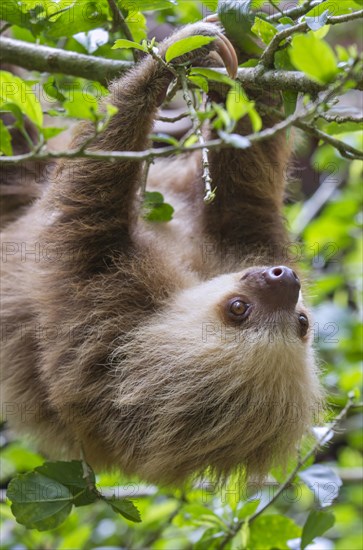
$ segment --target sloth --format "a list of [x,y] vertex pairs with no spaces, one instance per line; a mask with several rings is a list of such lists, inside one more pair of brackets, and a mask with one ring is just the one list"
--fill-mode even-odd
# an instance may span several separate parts
[[[322,397],[309,329],[310,314],[303,302],[300,279],[286,252],[289,245],[282,214],[286,165],[290,152],[284,132],[244,149],[228,147],[210,151],[210,173],[217,190],[214,202],[205,204],[200,153],[160,160],[151,167],[147,189],[161,191],[176,210],[172,221],[165,223],[148,222],[141,214],[139,192],[143,176],[142,163],[124,159],[113,162],[92,158],[62,159],[39,198],[2,232],[2,361],[3,415],[16,433],[31,433],[46,456],[79,458],[81,453],[94,469],[115,468],[153,483],[179,485],[198,475],[223,480],[233,471],[261,480],[273,465],[281,464],[296,450],[303,435],[307,433]],[[152,128],[173,76],[168,66],[148,55],[111,85],[108,100],[118,109],[106,128],[87,147],[95,151],[141,151],[147,149]],[[183,27],[158,46],[161,57],[175,41],[199,34],[215,38],[212,42],[175,60],[197,66],[212,66],[218,57],[233,77],[239,65],[234,47],[215,22],[201,22]],[[78,147],[92,136],[93,126],[86,122],[77,127],[72,146]],[[235,131],[246,135],[249,124],[242,118]],[[266,91],[255,91],[257,106],[266,100]],[[271,117],[262,116],[265,128],[275,123]],[[226,99],[221,88],[218,101]]]

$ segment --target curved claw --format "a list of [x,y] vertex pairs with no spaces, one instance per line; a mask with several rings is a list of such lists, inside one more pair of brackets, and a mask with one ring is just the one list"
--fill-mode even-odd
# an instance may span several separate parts
[[204,18],[203,21],[209,23],[218,23],[220,21],[217,13],[213,14],[211,14]]
[[238,71],[238,60],[237,55],[233,46],[229,40],[222,33],[218,33],[216,40],[216,49],[218,53],[222,59],[225,66],[230,77],[234,79],[237,77]]

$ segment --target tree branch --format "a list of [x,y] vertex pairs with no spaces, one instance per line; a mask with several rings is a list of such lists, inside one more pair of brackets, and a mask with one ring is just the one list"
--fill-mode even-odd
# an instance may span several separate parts
[[40,72],[55,73],[60,73],[83,78],[100,82],[105,85],[116,77],[131,67],[133,63],[125,61],[112,60],[49,47],[37,44],[29,43],[5,37],[0,37],[0,63],[7,63],[22,67],[29,70],[35,70]]
[[345,158],[351,160],[363,160],[363,152],[357,149],[342,141],[337,139],[330,135],[302,121],[296,121],[294,125],[309,134],[331,145],[338,150],[341,155]]
[[352,114],[350,115],[346,115],[342,113],[337,112],[332,114],[326,113],[320,113],[319,118],[321,118],[328,122],[334,122],[340,124],[347,123],[345,122],[350,122],[357,123],[358,124],[363,122],[363,116],[361,115],[356,115]]
[[[5,37],[0,37],[0,62],[13,64],[29,70],[51,73],[63,73],[67,75],[84,78],[106,84],[133,66],[132,62],[107,59],[63,50],[17,40]],[[305,93],[317,93],[325,88],[309,79],[303,73],[296,71],[280,71],[274,70],[261,73],[260,69],[250,68],[239,68],[238,73],[238,78],[243,85],[260,87],[279,90],[290,90]],[[228,75],[225,69],[215,69],[222,74]]]
[[[299,17],[305,14],[309,11],[314,7],[321,4],[327,0],[316,0],[314,1],[310,0],[306,0],[302,5],[287,10],[283,10],[283,15],[292,19]],[[277,21],[281,18],[281,13],[277,13],[267,17],[267,20],[272,22]]]
[[[260,63],[269,68],[273,66],[275,53],[279,49],[281,41],[297,33],[304,33],[309,31],[310,29],[306,21],[282,30],[275,35],[263,53],[260,59]],[[343,23],[362,18],[363,16],[363,9],[352,13],[336,16],[327,17],[326,25],[334,25]]]
[[[231,144],[226,142],[222,139],[217,139],[206,141],[202,140],[187,147],[180,145],[161,148],[153,148],[143,151],[97,151],[85,149],[84,145],[76,149],[67,151],[55,152],[37,148],[29,153],[13,156],[4,156],[0,157],[0,165],[14,165],[22,163],[29,160],[49,160],[59,158],[92,158],[92,159],[116,162],[120,160],[128,160],[136,162],[144,161],[151,162],[156,158],[195,151],[202,149],[215,149],[230,148]],[[318,106],[318,103],[313,103],[311,107],[306,107],[302,113],[294,114],[279,122],[273,126],[256,133],[245,136],[247,142],[249,142],[249,148],[253,144],[271,138],[278,133],[314,114]]]

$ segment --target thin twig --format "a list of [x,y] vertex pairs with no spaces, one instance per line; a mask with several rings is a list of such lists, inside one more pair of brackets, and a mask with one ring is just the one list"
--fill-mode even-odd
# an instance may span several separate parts
[[[283,15],[292,19],[299,17],[305,14],[309,11],[314,7],[326,1],[327,0],[317,0],[313,2],[312,0],[308,0],[300,6],[295,7],[288,10],[283,11]],[[267,20],[272,22],[280,19],[281,15],[278,13],[267,17]]]
[[[112,32],[115,32],[121,29],[126,38],[131,41],[134,41],[132,34],[126,22],[124,17],[115,0],[107,0],[111,11],[113,20],[112,25]],[[139,50],[133,48],[132,51],[134,60],[136,63],[139,59]]]
[[11,27],[13,25],[10,23],[6,23],[1,27],[0,31],[0,34],[4,33],[7,29]]
[[215,190],[212,189],[212,179],[210,173],[210,168],[208,154],[209,152],[201,128],[201,124],[196,111],[189,91],[185,69],[181,68],[178,72],[182,86],[183,96],[188,108],[193,127],[193,133],[197,136],[199,144],[202,146],[202,167],[203,169],[202,178],[204,182],[205,192],[204,201],[208,203],[214,200],[215,194]]
[[359,123],[363,123],[363,116],[361,115],[345,115],[337,113],[335,114],[324,113],[320,113],[319,117],[324,119],[325,121],[330,122],[334,122],[338,124],[342,124],[347,122],[351,122],[359,124]]
[[189,114],[187,113],[182,113],[174,117],[161,116],[158,116],[158,120],[162,122],[166,122],[173,123],[181,120],[189,116]]
[[188,502],[185,495],[182,494],[176,507],[174,511],[169,514],[169,515],[159,528],[149,534],[146,539],[142,543],[142,549],[150,548],[160,537],[166,528],[171,525],[175,517],[179,514],[183,507]]
[[324,180],[320,183],[318,188],[314,194],[305,202],[300,212],[294,221],[291,228],[291,232],[296,239],[303,233],[305,229],[318,213],[331,198],[343,182],[344,180],[344,175],[340,174],[339,176],[333,177],[326,176]]
[[[307,22],[302,22],[282,30],[275,35],[261,56],[259,63],[268,68],[273,66],[274,62],[274,55],[279,48],[282,41],[296,33],[303,33],[310,30]],[[329,25],[334,25],[343,23],[362,18],[363,16],[363,9],[352,13],[336,16],[327,17],[326,24]]]
[[269,2],[275,10],[279,13],[280,13],[281,16],[284,16],[284,12],[282,10],[274,1],[275,0],[269,0]]
[[152,164],[154,160],[153,158],[150,158],[145,161],[143,169],[142,177],[140,185],[140,197],[141,201],[143,201],[145,197],[146,188],[148,176],[151,164]]
[[[217,149],[228,148],[232,147],[222,139],[217,139],[205,141],[200,129],[196,127],[196,134],[198,137],[198,142],[187,147],[180,145],[161,148],[153,148],[143,151],[121,151],[85,150],[81,147],[73,150],[59,152],[43,151],[32,152],[15,156],[4,156],[0,157],[0,165],[18,164],[28,160],[43,160],[59,158],[88,158],[96,160],[102,160],[114,162],[123,160],[136,161],[146,161],[161,157],[204,149]],[[302,113],[292,115],[271,127],[256,133],[245,136],[246,140],[250,142],[248,146],[274,137],[276,134],[301,121],[305,118],[313,115],[318,107],[318,104],[313,104],[309,107],[306,107]],[[194,120],[199,121],[193,105],[191,106],[194,111]]]
[[[354,403],[355,396],[349,393],[347,403],[328,429],[312,448],[312,449],[305,454],[303,458],[298,461],[296,466],[285,481],[276,492],[269,502],[263,506],[249,518],[249,524],[258,517],[279,498],[279,497],[292,482],[299,471],[318,450],[322,446],[326,443],[327,436],[334,431],[343,418],[345,417]],[[240,530],[246,521],[243,519],[238,522],[230,528],[230,531],[226,535],[219,547],[222,550],[228,543]]]
[[336,148],[343,157],[350,160],[363,160],[363,151],[361,151],[340,140],[339,140],[328,134],[304,122],[305,121],[298,120],[293,125],[301,129],[307,133],[319,139],[320,139]]

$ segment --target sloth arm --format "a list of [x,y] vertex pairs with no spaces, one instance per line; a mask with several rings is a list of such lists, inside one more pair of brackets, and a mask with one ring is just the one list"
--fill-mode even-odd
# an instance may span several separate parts
[[[290,153],[286,132],[280,132],[274,137],[245,149],[229,148],[210,152],[210,169],[213,185],[217,188],[215,200],[203,208],[202,222],[204,233],[216,241],[222,255],[236,254],[236,264],[240,263],[241,257],[250,256],[256,258],[259,254],[263,263],[279,262],[283,261],[283,252],[287,239],[281,212],[282,212],[285,184],[285,173]],[[248,117],[244,117],[237,125],[235,133],[246,135],[253,132]],[[255,92],[255,96],[249,93],[250,97],[255,100],[257,109],[260,104],[269,102],[271,92]],[[278,121],[270,117],[263,117],[263,127],[270,127]],[[272,100],[275,105],[279,100],[275,97]],[[218,100],[223,102],[225,98],[218,96]]]
[[[76,274],[81,275],[102,272],[113,263],[114,258],[125,252],[129,255],[133,252],[132,231],[137,215],[135,207],[135,195],[140,183],[142,163],[126,160],[112,162],[79,158],[60,162],[45,200],[46,209],[55,213],[52,223],[45,228],[46,241],[61,246],[65,265],[69,256],[72,260],[65,268],[69,275],[76,270]],[[108,151],[142,151],[149,146],[148,136],[152,128],[156,113],[165,96],[167,88],[173,77],[170,71],[149,55],[127,74],[112,84],[107,102],[117,107],[118,111],[111,119],[105,130],[94,140],[88,149]],[[205,46],[178,59],[178,63],[188,61],[199,64],[204,62],[210,52],[217,50],[232,73],[237,70],[237,59],[232,48],[215,25],[203,22],[187,26],[177,32],[159,46],[159,52],[162,57],[170,45],[180,39],[195,35],[217,36],[216,40]],[[72,147],[78,147],[93,134],[91,123],[85,123],[77,128],[78,134],[72,143]],[[74,254],[67,254],[67,250],[77,250],[80,261],[74,262]]]

